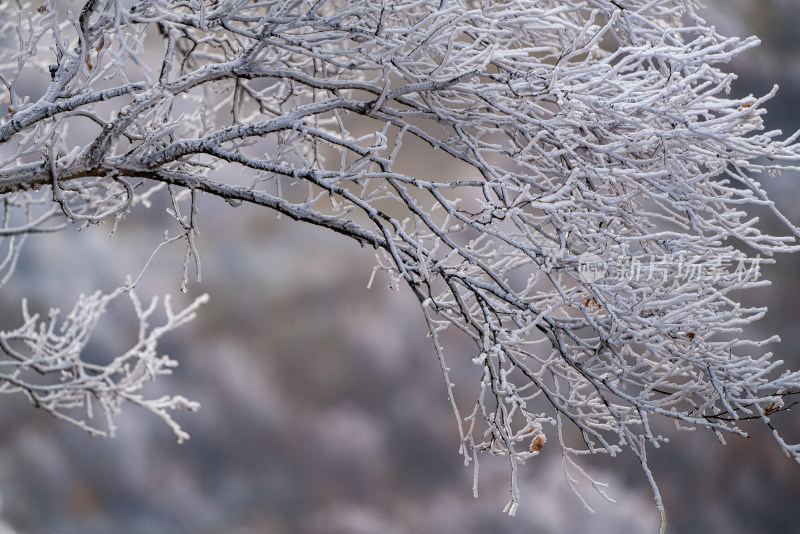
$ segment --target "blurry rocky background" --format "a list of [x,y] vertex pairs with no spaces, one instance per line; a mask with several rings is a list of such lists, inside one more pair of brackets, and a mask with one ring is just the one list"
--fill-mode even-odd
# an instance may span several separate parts
[[[458,457],[458,436],[436,358],[415,300],[409,293],[391,291],[381,276],[366,290],[374,263],[373,253],[342,237],[244,206],[236,209],[210,197],[202,200],[200,222],[203,284],[192,284],[191,293],[209,292],[211,299],[195,322],[173,334],[160,348],[181,362],[174,375],[160,379],[151,393],[178,393],[203,403],[199,413],[176,415],[193,439],[179,446],[168,428],[152,417],[129,406],[120,418],[117,439],[94,438],[33,409],[21,395],[0,397],[0,534],[124,534],[443,533],[632,534],[657,532],[658,519],[649,488],[633,458],[591,459],[591,474],[610,484],[609,493],[618,503],[610,505],[585,492],[596,513],[587,512],[564,484],[557,446],[550,445],[521,471],[523,502],[515,519],[501,514],[508,497],[507,461],[483,457],[478,500],[472,499],[472,471]],[[665,426],[672,442],[649,455],[669,514],[668,533],[800,533],[800,467],[783,456],[769,435],[759,429],[749,440],[730,437],[724,448],[710,432],[679,432]],[[109,291],[140,270],[170,222],[162,204],[130,217],[111,239],[107,226],[32,238],[27,244],[15,279],[0,294],[0,329],[19,325],[21,297],[28,296],[31,308],[43,312],[56,305],[65,313],[78,295],[98,288]],[[735,92],[762,95],[778,82],[782,89],[769,105],[768,127],[791,132],[800,127],[800,7],[795,0],[716,0],[707,14],[724,34],[759,35],[764,44],[730,66],[740,75]],[[800,368],[800,254],[765,269],[775,285],[748,295],[748,302],[771,307],[758,331],[783,337],[774,351],[793,368]],[[142,283],[142,297],[170,292],[178,299],[183,249],[176,247],[160,254]],[[130,315],[115,309],[93,341],[89,357],[102,361],[130,333]],[[447,332],[445,341],[454,381],[478,387],[471,349],[455,332]],[[800,223],[800,176],[787,173],[764,184],[793,222]],[[455,391],[463,412],[471,408],[473,389]],[[774,417],[780,425],[798,427],[796,414]]]

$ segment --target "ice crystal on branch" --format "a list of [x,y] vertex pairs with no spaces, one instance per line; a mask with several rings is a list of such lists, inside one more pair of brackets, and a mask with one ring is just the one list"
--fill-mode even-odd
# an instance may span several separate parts
[[[561,446],[568,480],[583,472],[576,460],[583,453],[634,451],[661,502],[646,461],[646,447],[667,441],[650,426],[655,417],[724,434],[743,434],[738,421],[757,417],[770,426],[769,416],[800,389],[800,377],[759,348],[770,340],[746,339],[742,327],[762,317],[766,310],[739,305],[736,291],[764,284],[757,271],[726,270],[736,254],[769,259],[776,252],[795,252],[800,231],[778,212],[756,180],[798,160],[798,145],[762,128],[763,105],[772,96],[733,98],[728,95],[736,76],[722,70],[727,62],[759,41],[724,37],[702,19],[694,0],[474,1],[379,2],[370,0],[180,1],[147,0],[129,5],[109,0],[89,0],[75,13],[59,1],[2,5],[5,41],[0,78],[9,110],[0,123],[0,190],[9,203],[37,207],[23,224],[7,219],[4,240],[63,227],[65,220],[84,224],[119,218],[155,194],[168,194],[187,249],[187,266],[197,258],[194,242],[195,194],[215,195],[235,205],[247,202],[341,233],[378,250],[378,261],[393,282],[415,292],[428,322],[462,433],[464,458],[475,463],[483,450],[509,457],[512,476],[510,514],[519,504],[517,466],[547,446]],[[483,372],[479,397],[469,414],[459,414],[437,332],[453,326],[475,341],[473,361]],[[613,268],[635,257],[652,258],[649,273],[615,277]],[[765,235],[751,211],[757,207],[784,223],[785,235]],[[610,269],[588,278],[581,275],[581,259],[589,255]],[[684,262],[714,266],[714,276],[686,276]],[[458,179],[436,176],[433,163],[458,169]],[[798,460],[800,451],[775,434],[781,448]],[[571,444],[563,429],[577,427],[582,440]]]
[[[73,309],[63,320],[59,320],[60,311],[52,309],[46,319],[29,312],[27,302],[22,302],[23,324],[12,331],[0,331],[0,348],[6,357],[0,377],[0,393],[24,392],[33,404],[60,419],[66,420],[95,435],[115,434],[113,417],[119,413],[123,403],[128,402],[145,408],[166,422],[174,430],[179,442],[189,437],[170,417],[168,410],[183,408],[196,411],[199,405],[180,396],[145,399],[138,391],[159,375],[169,374],[178,363],[166,356],[159,356],[156,351],[158,340],[166,333],[192,319],[198,306],[207,300],[206,296],[200,297],[191,305],[177,313],[173,311],[168,298],[164,302],[165,321],[163,325],[154,327],[147,323],[158,309],[158,299],[153,299],[148,307],[144,307],[132,290],[127,295],[139,321],[137,339],[132,346],[105,365],[88,363],[82,357],[100,318],[105,314],[110,303],[125,293],[120,289],[106,296],[98,292],[89,296],[81,296]],[[99,409],[103,421],[93,422],[94,411]]]

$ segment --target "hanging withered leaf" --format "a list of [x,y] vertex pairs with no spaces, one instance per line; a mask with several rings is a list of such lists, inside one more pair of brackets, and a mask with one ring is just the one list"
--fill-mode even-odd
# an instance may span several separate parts
[[764,415],[769,415],[777,411],[781,408],[781,403],[776,402],[772,402],[765,408],[764,413]]
[[540,433],[535,436],[530,445],[529,450],[532,453],[540,451],[544,446],[546,442],[546,435]]

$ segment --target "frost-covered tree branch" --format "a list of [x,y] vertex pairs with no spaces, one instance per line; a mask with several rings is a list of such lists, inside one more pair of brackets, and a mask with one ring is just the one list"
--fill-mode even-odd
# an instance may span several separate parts
[[[722,71],[726,63],[759,41],[721,36],[703,20],[694,0],[650,0],[382,2],[368,0],[268,1],[88,1],[75,13],[56,0],[38,4],[3,3],[3,53],[0,75],[8,112],[0,124],[0,185],[6,214],[1,235],[9,251],[0,274],[10,274],[22,242],[31,233],[60,230],[67,224],[118,223],[130,210],[146,207],[153,195],[168,194],[181,239],[187,246],[185,278],[198,259],[194,241],[197,193],[215,195],[235,206],[249,202],[342,234],[377,250],[378,263],[394,284],[414,291],[430,327],[462,434],[462,455],[477,468],[481,451],[508,456],[512,477],[509,513],[521,502],[516,482],[518,466],[537,454],[555,432],[569,483],[586,474],[577,462],[583,454],[629,450],[638,457],[662,507],[646,458],[646,448],[666,441],[651,424],[666,417],[681,427],[704,427],[722,436],[744,434],[739,421],[758,418],[771,428],[770,416],[800,392],[800,373],[787,371],[762,346],[777,339],[748,339],[742,328],[763,316],[766,309],[743,307],[737,292],[765,284],[757,268],[778,252],[795,252],[800,231],[775,208],[757,180],[799,160],[799,145],[763,128],[764,103],[774,94],[734,99],[728,95],[736,76]],[[483,371],[480,394],[469,413],[459,413],[438,333],[455,326],[476,343],[472,361]],[[784,225],[784,235],[764,234],[752,210],[768,213]],[[124,381],[110,385],[114,414],[120,399],[132,400]],[[461,174],[456,180],[437,176],[432,161],[449,163]],[[33,356],[5,351],[14,364],[35,370]],[[773,432],[784,453],[800,461],[800,449]],[[77,313],[75,328],[87,329],[95,311]],[[132,348],[137,361],[158,362],[151,353]],[[7,379],[6,385],[24,389],[41,406],[37,392]],[[166,326],[173,326],[194,314],[193,306]],[[569,440],[567,428],[579,430],[579,443]],[[75,309],[101,311],[86,300]],[[38,341],[25,325],[25,340]],[[147,406],[165,417],[157,402]]]
[[[156,349],[159,338],[167,332],[192,319],[197,307],[208,299],[201,297],[190,306],[176,313],[172,309],[168,298],[163,302],[167,321],[161,326],[153,327],[147,322],[157,309],[159,299],[154,299],[146,309],[133,292],[120,289],[109,295],[97,294],[81,297],[69,315],[62,321],[58,320],[59,310],[52,310],[46,320],[28,311],[27,301],[23,301],[23,325],[14,330],[0,332],[0,348],[6,357],[0,375],[0,393],[24,392],[34,405],[59,418],[73,423],[94,435],[114,434],[113,416],[119,413],[123,403],[127,402],[143,407],[165,421],[174,431],[180,442],[189,436],[174,422],[167,410],[181,407],[194,411],[200,406],[180,396],[146,400],[138,391],[157,376],[170,373],[176,362],[166,356],[158,356]],[[140,324],[135,344],[105,365],[88,363],[81,358],[95,328],[110,302],[123,294],[127,293]],[[95,403],[105,418],[106,431],[91,421]],[[84,418],[82,412],[87,412],[88,418]]]

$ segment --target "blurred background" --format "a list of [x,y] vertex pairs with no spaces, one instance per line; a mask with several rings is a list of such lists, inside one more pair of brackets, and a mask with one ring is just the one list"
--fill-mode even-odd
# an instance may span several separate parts
[[[414,297],[390,290],[381,276],[366,290],[375,261],[371,252],[344,238],[245,205],[236,209],[209,197],[200,203],[200,249],[204,280],[185,296],[179,294],[183,248],[164,249],[142,281],[142,297],[170,292],[178,302],[207,291],[212,298],[195,321],[167,338],[160,349],[181,362],[173,375],[161,378],[149,392],[181,394],[203,403],[199,413],[175,415],[193,439],[179,446],[168,428],[150,415],[128,406],[120,418],[117,439],[93,438],[32,408],[22,396],[3,396],[0,404],[0,534],[189,533],[524,533],[553,534],[657,532],[658,518],[649,487],[633,457],[590,459],[590,473],[609,484],[614,505],[585,494],[597,513],[588,513],[564,483],[557,447],[547,447],[521,471],[522,503],[516,518],[501,513],[509,496],[507,461],[483,457],[478,500],[472,498],[472,472],[458,456],[459,438],[437,361]],[[800,468],[781,454],[771,437],[756,427],[751,439],[730,438],[725,448],[708,432],[679,432],[665,426],[672,442],[649,455],[667,508],[670,533],[800,533]],[[136,275],[160,240],[169,218],[160,204],[129,217],[113,238],[106,227],[34,237],[26,244],[15,279],[0,293],[0,329],[19,325],[21,297],[27,296],[32,309],[45,312],[54,305],[67,312],[80,293],[117,288],[128,274]],[[777,82],[782,89],[768,106],[767,127],[790,133],[800,127],[797,104],[800,93],[800,6],[795,0],[715,0],[706,12],[723,34],[760,36],[763,45],[729,66],[740,75],[736,93],[763,95]],[[800,256],[764,268],[774,286],[749,293],[746,302],[771,307],[767,318],[757,326],[760,335],[779,334],[784,341],[772,350],[791,367],[800,368],[800,331],[795,324],[800,308]],[[800,224],[800,176],[788,172],[764,184],[788,219]],[[89,358],[103,359],[131,329],[130,314],[115,309],[92,342]],[[478,383],[465,340],[448,330],[444,340],[455,383]],[[800,441],[797,419],[788,413],[774,418]],[[463,412],[471,407],[471,392],[455,390]]]

